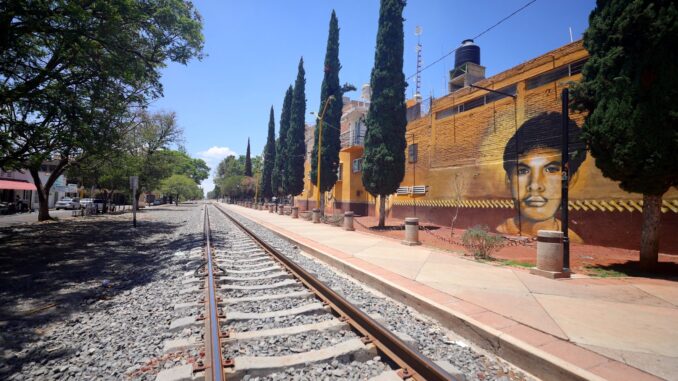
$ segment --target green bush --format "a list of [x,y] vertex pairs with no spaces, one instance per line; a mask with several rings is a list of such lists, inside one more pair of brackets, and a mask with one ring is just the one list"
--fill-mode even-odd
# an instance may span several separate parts
[[491,259],[492,252],[502,247],[504,238],[500,236],[488,233],[488,229],[487,226],[477,225],[467,230],[466,230],[462,236],[462,244],[471,251],[476,259]]

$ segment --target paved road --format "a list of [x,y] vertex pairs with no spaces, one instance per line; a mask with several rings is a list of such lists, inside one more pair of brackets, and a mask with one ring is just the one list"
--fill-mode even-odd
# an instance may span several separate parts
[[[21,213],[6,215],[0,215],[0,227],[4,227],[23,224],[37,222],[38,216],[37,210],[36,212],[30,213]],[[71,210],[58,210],[50,209],[50,216],[60,218],[69,217],[73,214]]]

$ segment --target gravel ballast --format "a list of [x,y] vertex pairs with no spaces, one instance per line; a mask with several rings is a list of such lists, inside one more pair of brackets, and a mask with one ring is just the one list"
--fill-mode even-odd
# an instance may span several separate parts
[[[198,353],[191,350],[169,356],[163,354],[163,341],[172,338],[167,325],[177,315],[185,316],[196,311],[191,309],[175,314],[173,307],[183,286],[181,274],[189,270],[186,260],[178,260],[173,253],[202,247],[202,206],[197,204],[183,204],[179,206],[166,205],[145,209],[138,214],[138,228],[132,227],[130,214],[103,216],[1,229],[0,234],[11,238],[3,239],[0,254],[2,269],[0,303],[0,346],[3,358],[0,379],[15,380],[122,380],[153,380],[159,370],[189,361]],[[42,306],[54,306],[35,312]],[[182,335],[195,334],[190,329]]]
[[[336,292],[375,318],[385,326],[395,332],[404,340],[414,346],[422,353],[435,361],[441,360],[446,361],[463,373],[467,380],[532,380],[532,377],[495,356],[473,347],[467,342],[433,320],[402,304],[384,296],[378,292],[354,281],[344,274],[317,260],[301,253],[296,245],[246,218],[235,213],[234,217],[289,258],[316,276]],[[220,218],[219,223],[227,224],[226,218]]]

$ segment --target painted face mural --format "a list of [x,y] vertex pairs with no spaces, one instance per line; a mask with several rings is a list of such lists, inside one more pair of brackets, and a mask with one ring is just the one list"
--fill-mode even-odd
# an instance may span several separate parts
[[551,148],[537,148],[520,156],[514,170],[509,179],[511,192],[514,199],[520,203],[522,218],[535,222],[546,221],[553,218],[560,207],[561,199],[561,152]]
[[[503,161],[508,186],[516,206],[517,215],[496,227],[497,231],[505,234],[535,236],[539,230],[561,230],[561,222],[558,217],[561,201],[561,158],[561,129],[562,117],[560,113],[551,112],[541,114],[526,121],[510,139],[506,144]],[[580,138],[580,129],[571,120],[569,125],[570,147],[570,179],[572,179],[585,157],[585,150]],[[572,242],[582,242],[581,238],[570,229],[568,233]]]

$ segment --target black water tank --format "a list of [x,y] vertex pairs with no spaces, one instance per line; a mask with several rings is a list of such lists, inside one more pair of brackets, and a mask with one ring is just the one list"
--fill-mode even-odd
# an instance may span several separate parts
[[475,45],[473,39],[468,39],[463,41],[460,47],[456,50],[455,55],[455,68],[459,67],[465,63],[470,62],[480,65],[480,50],[479,46]]

